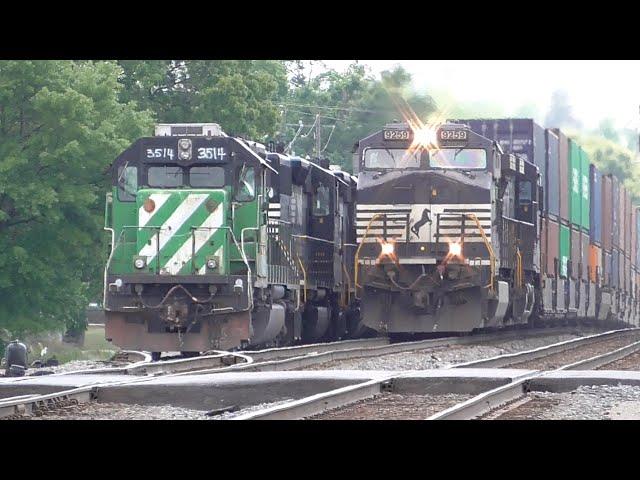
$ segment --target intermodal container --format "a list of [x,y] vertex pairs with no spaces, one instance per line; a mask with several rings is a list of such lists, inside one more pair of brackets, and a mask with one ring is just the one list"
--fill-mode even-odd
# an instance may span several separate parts
[[630,254],[631,264],[633,268],[637,267],[637,231],[637,220],[638,222],[637,214],[637,210],[632,204],[631,209],[631,219],[630,223],[631,227],[631,245]]
[[602,273],[603,277],[603,285],[608,286],[613,286],[612,282],[613,280],[613,270],[612,265],[613,259],[612,261],[613,255],[609,252],[603,252],[603,268]]
[[631,274],[630,267],[630,262],[628,257],[624,255],[624,287],[627,292],[630,292],[631,281],[630,280],[631,277],[630,272]]
[[[503,119],[465,119],[453,120],[454,122],[467,124],[472,131],[498,143],[505,153],[511,153],[532,163],[538,167],[540,176],[539,183],[546,191],[546,153],[545,130],[531,119],[519,118],[507,118]],[[543,210],[547,209],[546,197],[543,202]]]
[[579,278],[579,273],[581,258],[581,243],[580,232],[573,225],[570,230],[570,234],[571,244],[570,248],[571,270],[571,278],[575,279]]
[[626,190],[622,182],[619,182],[619,195],[618,199],[617,204],[619,210],[618,214],[619,236],[618,238],[620,250],[624,252],[625,248],[625,238],[624,233],[625,229],[626,207],[625,194],[626,196]]
[[625,254],[629,258],[631,255],[631,243],[632,219],[631,196],[625,188],[625,211],[624,232]]
[[559,253],[560,235],[558,222],[551,219],[547,219],[546,224],[547,235],[546,236],[547,240],[546,247],[546,269],[547,275],[555,277],[556,271],[555,263],[558,262],[558,269],[562,265]]
[[558,129],[554,129],[554,132],[559,136],[559,182],[560,218],[566,222],[570,221],[569,199],[570,195],[569,170],[569,142],[567,137]]
[[546,217],[542,217],[540,223],[540,267],[542,275],[548,274],[547,251],[547,226],[548,220]]
[[597,245],[601,245],[602,243],[602,176],[599,170],[594,165],[590,165],[590,169],[589,173],[590,177],[590,236],[591,242]]
[[640,269],[640,213],[639,208],[636,208],[636,263],[636,267]]
[[582,203],[581,186],[581,154],[579,145],[573,140],[569,139],[569,173],[568,184],[565,184],[569,191],[569,219],[572,224],[580,227],[582,218],[581,215]]
[[613,217],[612,210],[612,177],[609,175],[603,175],[602,180],[601,210],[602,214],[601,218],[602,220],[602,245],[604,250],[610,252],[612,248]]
[[560,276],[563,278],[567,278],[568,268],[568,264],[570,259],[571,247],[571,238],[569,226],[561,225],[559,227],[559,264]]
[[580,262],[580,278],[585,280],[588,279],[589,252],[589,236],[586,232],[581,232],[580,239],[581,237]]
[[598,274],[602,275],[602,252],[600,247],[594,244],[590,244],[589,249],[589,280],[595,284],[597,278],[596,275]]
[[558,136],[551,130],[545,129],[547,166],[546,167],[547,173],[546,177],[544,209],[551,215],[557,218],[560,212],[560,198],[559,144]]
[[580,147],[581,171],[581,200],[582,204],[581,211],[581,225],[584,231],[589,232],[590,226],[590,188],[589,173],[590,161],[588,156],[584,150]]
[[603,214],[607,216],[607,212],[612,212],[612,246],[615,248],[619,248],[619,233],[620,229],[619,222],[620,207],[619,202],[619,181],[615,176],[611,176],[611,183],[612,183],[610,204],[611,208],[608,211],[603,204]]

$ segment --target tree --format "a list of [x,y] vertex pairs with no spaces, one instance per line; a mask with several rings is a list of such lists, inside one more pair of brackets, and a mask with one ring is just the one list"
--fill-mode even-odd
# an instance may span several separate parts
[[263,60],[253,61],[218,60],[214,61],[174,60],[170,61],[120,61],[123,73],[119,80],[123,87],[120,98],[124,101],[135,101],[143,108],[147,108],[156,113],[158,122],[176,123],[181,122],[215,122],[220,124],[224,131],[259,140],[265,136],[274,134],[277,128],[280,112],[277,102],[287,94],[287,70],[284,62]]
[[324,71],[312,77],[304,77],[304,69],[295,65],[295,82],[291,82],[289,94],[282,103],[284,115],[282,123],[286,128],[282,129],[279,139],[289,144],[293,153],[315,156],[315,119],[319,114],[321,123],[321,155],[348,171],[352,171],[352,150],[354,143],[395,120],[402,121],[402,110],[410,109],[423,121],[436,110],[435,103],[429,96],[412,91],[410,74],[400,67],[382,73],[379,79],[370,74],[364,66],[355,62],[343,74],[333,70]]
[[583,124],[573,117],[568,95],[567,91],[561,90],[553,91],[550,108],[545,120],[545,124],[547,128],[571,128],[580,129]]
[[122,71],[115,62],[65,61],[1,61],[0,66],[0,326],[14,333],[39,331],[78,323],[90,298],[97,298],[102,287],[100,273],[105,262],[102,222],[104,195],[109,182],[104,170],[135,138],[149,133],[152,122],[151,114],[137,110],[133,102],[119,103],[118,95],[123,86],[117,82]]
[[597,135],[571,134],[571,137],[575,139],[584,149],[589,156],[591,162],[595,164],[604,174],[611,173],[623,182],[635,201],[640,200],[640,168],[634,160],[635,154],[628,149],[611,140]]
[[601,121],[597,130],[597,133],[601,135],[605,138],[614,142],[619,142],[619,135],[615,127],[613,119],[610,118],[606,118]]

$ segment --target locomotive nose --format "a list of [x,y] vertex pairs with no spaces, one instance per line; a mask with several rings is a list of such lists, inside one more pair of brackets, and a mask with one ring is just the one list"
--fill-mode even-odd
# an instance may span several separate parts
[[214,189],[201,190],[197,189],[171,190],[143,189],[138,192],[138,226],[136,248],[132,261],[137,272],[167,275],[204,275],[210,273],[224,274],[226,270],[225,263],[228,239],[226,221],[227,195],[224,190]]

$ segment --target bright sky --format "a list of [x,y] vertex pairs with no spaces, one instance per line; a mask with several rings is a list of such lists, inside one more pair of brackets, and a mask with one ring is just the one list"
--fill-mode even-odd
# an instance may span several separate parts
[[[514,114],[516,109],[525,104],[535,104],[543,119],[548,110],[552,92],[561,88],[568,92],[573,114],[588,129],[596,128],[601,120],[606,117],[613,118],[617,128],[638,128],[640,124],[639,110],[640,100],[640,61],[628,60],[552,60],[548,61],[536,60],[410,60],[395,61],[377,60],[360,60],[359,62],[370,67],[373,73],[378,73],[399,64],[412,74],[413,81],[417,90],[439,89],[448,91],[453,97],[462,102],[491,102],[501,106],[507,114]],[[327,66],[342,71],[353,61],[339,60],[325,60]]]

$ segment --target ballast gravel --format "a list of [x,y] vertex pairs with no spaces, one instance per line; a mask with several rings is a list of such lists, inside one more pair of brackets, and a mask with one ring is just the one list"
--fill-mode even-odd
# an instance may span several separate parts
[[456,404],[471,398],[471,395],[455,394],[429,395],[384,393],[376,397],[359,401],[306,418],[310,420],[424,420],[437,413]]
[[530,392],[531,400],[497,417],[498,420],[630,420],[640,420],[640,387],[625,385],[610,386],[606,385],[595,385],[593,386],[582,386],[570,392],[557,393],[547,392]]
[[153,406],[145,405],[114,403],[102,403],[94,402],[64,407],[60,407],[50,411],[44,411],[42,415],[22,416],[18,419],[67,420],[223,420],[232,419],[236,416],[289,402],[291,398],[277,402],[260,404],[233,411],[226,412],[216,415],[211,415],[209,411],[181,408],[168,405]]
[[451,365],[473,361],[510,353],[533,349],[579,337],[578,333],[527,338],[470,345],[458,345],[454,344],[426,349],[366,358],[357,358],[324,363],[303,368],[305,370],[419,370],[445,368]]

